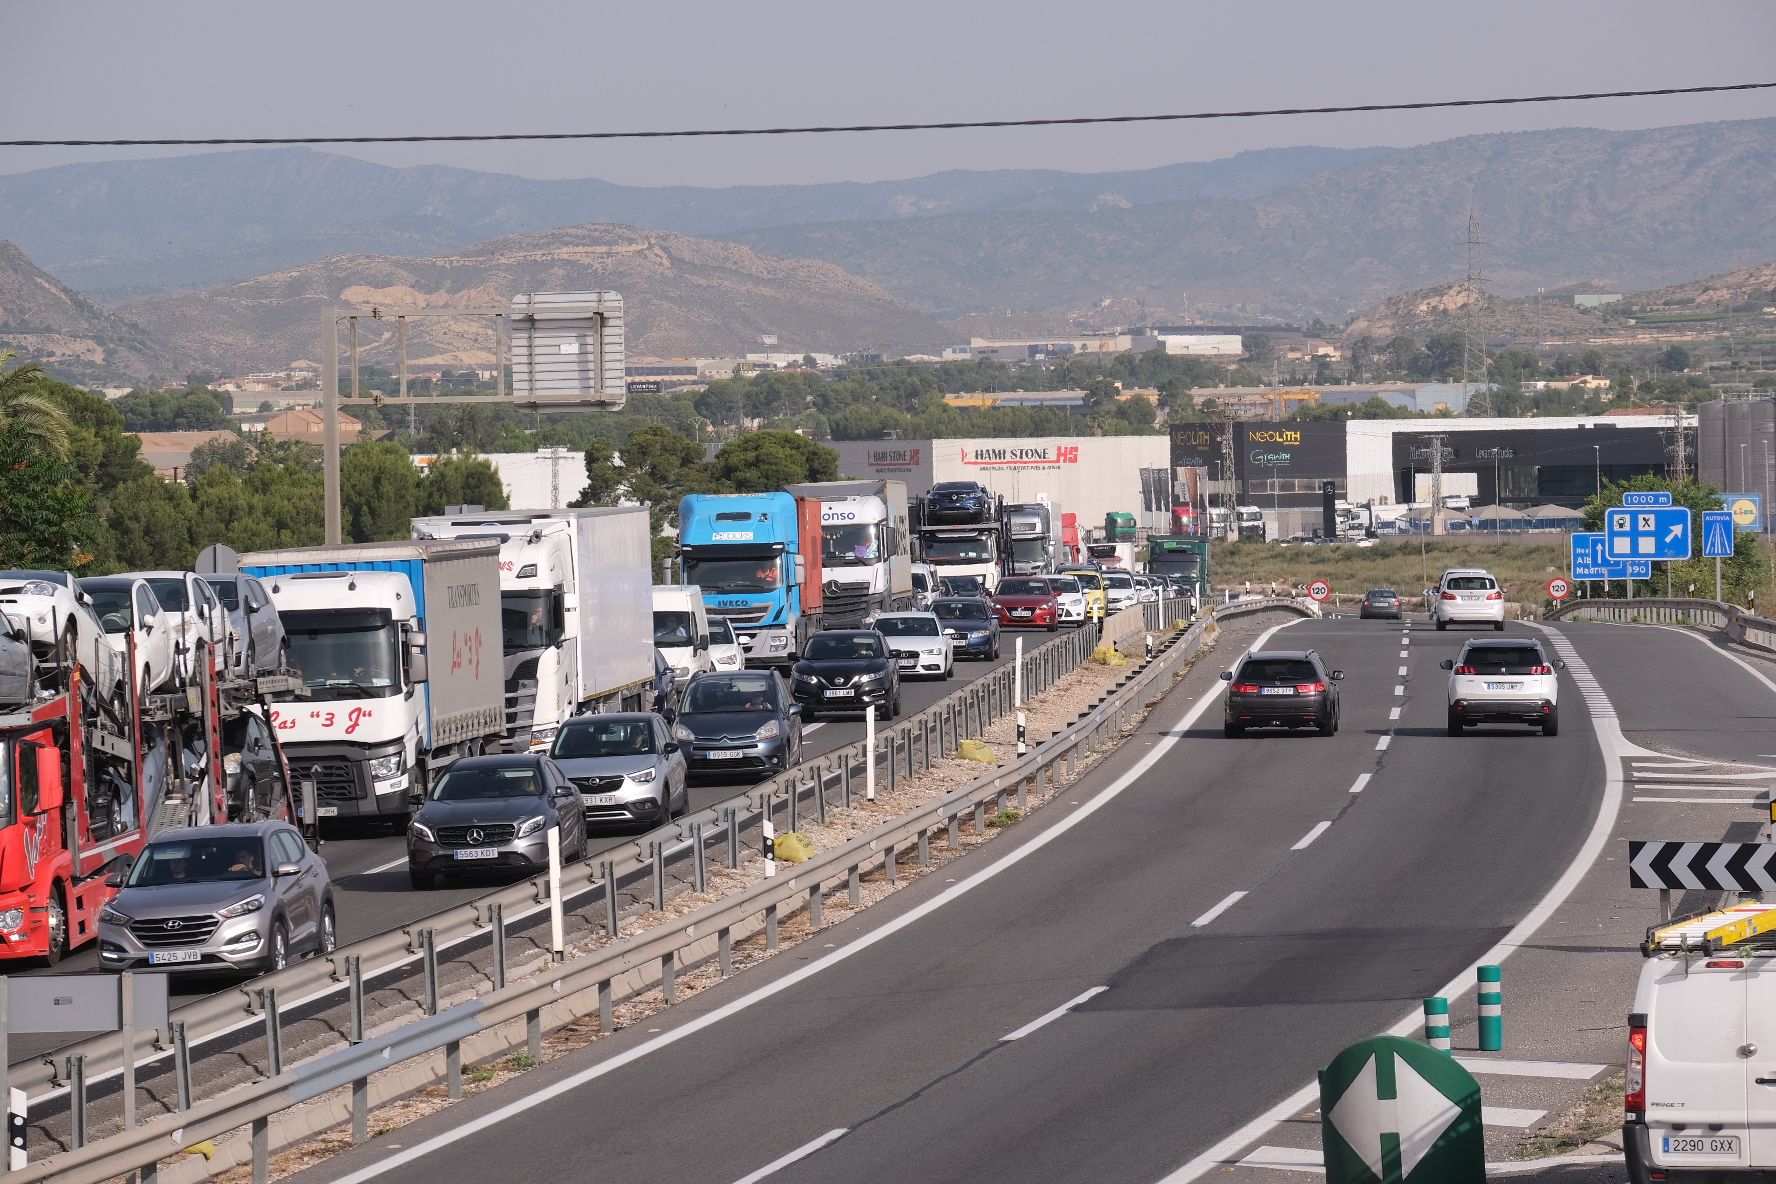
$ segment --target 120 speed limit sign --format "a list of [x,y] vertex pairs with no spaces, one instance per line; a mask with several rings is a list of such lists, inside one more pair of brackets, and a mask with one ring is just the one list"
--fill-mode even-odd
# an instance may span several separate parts
[[1565,578],[1557,577],[1549,581],[1547,588],[1550,598],[1557,601],[1563,600],[1569,596],[1571,591],[1570,582]]
[[1331,586],[1324,580],[1315,580],[1309,586],[1307,591],[1310,598],[1316,602],[1323,602],[1329,598],[1332,592]]

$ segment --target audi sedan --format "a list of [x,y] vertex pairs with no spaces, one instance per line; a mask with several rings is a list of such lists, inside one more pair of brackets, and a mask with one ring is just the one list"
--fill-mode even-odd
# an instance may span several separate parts
[[[1052,632],[1058,628],[1061,618],[1060,599],[1053,586],[1058,581],[1046,577],[1008,577],[1000,582],[995,596],[994,609],[999,625],[1006,628],[1044,628]],[[1083,620],[1084,598],[1082,593],[1075,593],[1078,604],[1076,619]]]
[[880,614],[873,620],[873,628],[886,638],[890,649],[897,656],[897,665],[903,676],[913,674],[948,680],[953,675],[954,655],[953,643],[938,618],[930,611],[907,611]]
[[1236,670],[1222,672],[1221,678],[1230,683],[1226,693],[1224,735],[1229,738],[1242,737],[1248,728],[1316,728],[1322,736],[1335,735],[1341,713],[1337,684],[1344,676],[1341,670],[1328,670],[1315,650],[1301,651],[1252,651],[1245,656]]
[[1403,606],[1397,591],[1390,588],[1368,590],[1362,600],[1359,613],[1360,619],[1387,619],[1400,620],[1403,616]]
[[990,660],[998,659],[1000,647],[1000,629],[993,605],[983,597],[938,598],[931,606],[932,613],[937,617],[957,654]]
[[894,719],[900,711],[899,669],[884,637],[873,629],[824,630],[811,637],[791,673],[791,690],[794,700],[803,707],[803,721],[810,721],[818,711],[862,711],[873,705],[882,708],[887,719]]

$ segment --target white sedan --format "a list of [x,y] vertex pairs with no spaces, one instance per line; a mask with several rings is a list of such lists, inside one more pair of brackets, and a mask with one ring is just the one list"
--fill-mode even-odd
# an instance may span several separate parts
[[145,571],[124,574],[146,581],[163,610],[163,620],[174,632],[174,642],[182,681],[189,683],[195,675],[194,657],[199,639],[207,640],[217,653],[221,669],[226,670],[233,668],[233,644],[227,612],[210,584],[194,573],[173,571]]
[[927,611],[884,612],[873,619],[872,627],[886,638],[890,649],[897,657],[902,677],[917,675],[940,679],[951,679],[954,669],[954,645],[934,613]]

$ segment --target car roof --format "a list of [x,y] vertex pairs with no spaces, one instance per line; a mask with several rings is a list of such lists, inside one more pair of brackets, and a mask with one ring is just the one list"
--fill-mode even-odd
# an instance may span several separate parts
[[1464,642],[1464,649],[1478,647],[1499,648],[1541,649],[1540,639],[1530,638],[1508,638],[1470,638]]
[[520,753],[494,754],[459,759],[451,765],[448,771],[527,767],[536,768],[545,758],[538,754]]
[[291,825],[278,819],[248,822],[232,822],[199,827],[184,827],[170,828],[154,836],[150,843],[172,840],[179,841],[201,838],[237,838],[260,837],[280,829],[289,829]]
[[885,619],[907,619],[914,618],[935,620],[935,614],[929,611],[915,610],[896,610],[877,614],[874,619],[878,621]]
[[844,629],[823,629],[816,632],[812,637],[861,638],[874,638],[876,635],[874,630],[866,628],[846,628]]
[[1306,660],[1318,658],[1317,651],[1310,649],[1306,650],[1257,650],[1249,652],[1246,656],[1246,660]]
[[83,577],[78,582],[83,589],[92,588],[107,589],[123,587],[131,587],[139,577],[127,575]]
[[988,603],[985,598],[976,596],[944,596],[933,599],[932,604],[934,610],[937,604],[955,605],[968,605],[979,606],[984,610],[988,609]]
[[638,712],[629,712],[625,713],[593,713],[572,717],[562,723],[561,728],[589,726],[596,723],[619,723],[650,722],[658,718],[654,713]]

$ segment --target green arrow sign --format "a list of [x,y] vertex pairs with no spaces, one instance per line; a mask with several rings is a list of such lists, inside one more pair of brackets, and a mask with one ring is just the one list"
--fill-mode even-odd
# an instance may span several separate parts
[[1320,1075],[1323,1150],[1327,1184],[1482,1184],[1486,1176],[1480,1089],[1474,1078],[1451,1057],[1415,1041],[1385,1035],[1359,1042],[1342,1051]]

